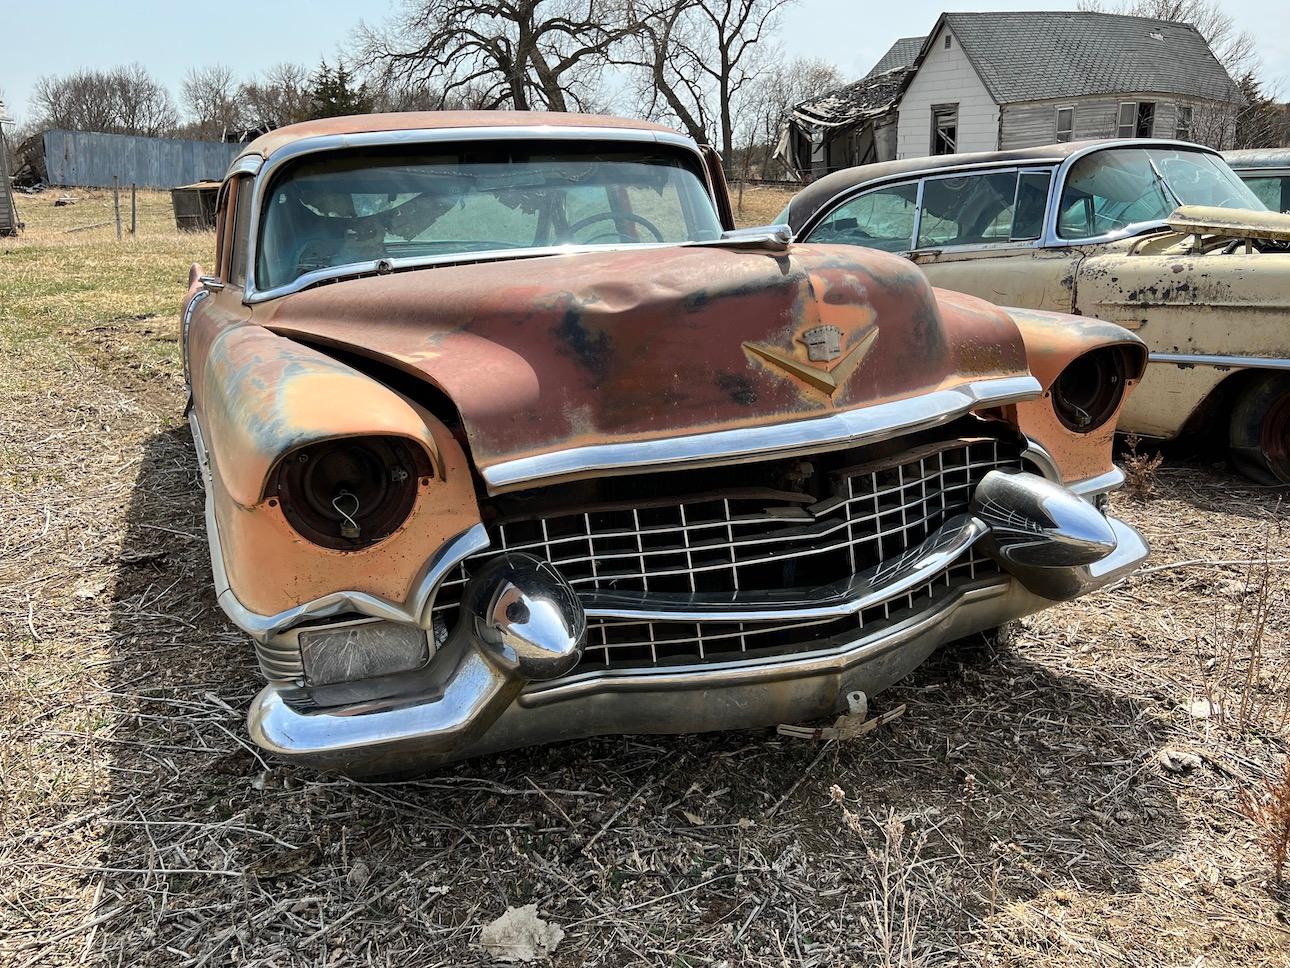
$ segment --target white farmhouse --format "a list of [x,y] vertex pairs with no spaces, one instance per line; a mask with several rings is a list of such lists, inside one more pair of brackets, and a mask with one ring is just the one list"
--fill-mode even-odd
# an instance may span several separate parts
[[1235,110],[1243,100],[1239,89],[1194,26],[1146,18],[1087,12],[943,13],[926,38],[901,38],[863,80],[795,106],[779,154],[792,170],[815,177],[836,169],[870,162],[939,154],[1018,148],[1086,138],[1129,137],[1176,138],[1222,146],[1230,137]]

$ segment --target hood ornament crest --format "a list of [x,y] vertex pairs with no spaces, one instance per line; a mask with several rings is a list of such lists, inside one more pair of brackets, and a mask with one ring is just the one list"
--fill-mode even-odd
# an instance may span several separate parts
[[[867,354],[880,332],[875,324],[866,327],[846,352],[842,351],[842,331],[836,326],[822,325],[806,330],[794,341],[805,345],[807,362],[802,361],[792,353],[770,346],[748,342],[743,343],[744,349],[819,391],[831,396],[844,384]],[[832,366],[826,365],[837,359]],[[810,364],[827,364],[816,366]]]

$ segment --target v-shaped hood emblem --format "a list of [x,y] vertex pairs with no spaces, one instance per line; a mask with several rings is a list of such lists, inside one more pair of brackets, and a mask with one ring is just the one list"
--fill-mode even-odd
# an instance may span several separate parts
[[818,341],[812,338],[815,331],[808,332],[801,340],[808,348],[808,363],[800,360],[789,352],[767,345],[748,342],[743,343],[743,347],[748,351],[819,391],[832,396],[842,387],[865,357],[877,338],[880,329],[875,325],[869,325],[851,347],[831,367],[815,365],[822,358],[826,364],[829,356],[819,351]]

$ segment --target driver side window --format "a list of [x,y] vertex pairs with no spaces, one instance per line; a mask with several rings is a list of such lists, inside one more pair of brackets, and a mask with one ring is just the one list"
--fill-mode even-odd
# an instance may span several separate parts
[[917,183],[909,183],[879,189],[866,193],[839,206],[811,233],[810,242],[854,244],[890,252],[902,252],[911,250],[917,206]]

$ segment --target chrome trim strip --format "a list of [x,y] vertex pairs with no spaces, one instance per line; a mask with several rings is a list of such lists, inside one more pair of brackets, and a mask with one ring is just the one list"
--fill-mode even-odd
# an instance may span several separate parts
[[1015,582],[1008,574],[980,586],[964,588],[924,611],[920,611],[894,626],[863,634],[831,647],[787,655],[773,655],[698,666],[675,666],[650,669],[609,669],[592,671],[542,683],[531,683],[519,697],[519,705],[532,708],[606,692],[621,693],[725,688],[739,685],[768,683],[817,675],[836,674],[909,642],[966,604],[993,599],[1008,594]]
[[1027,436],[1026,446],[1021,455],[1023,460],[1027,460],[1038,469],[1043,476],[1056,483],[1061,484],[1079,496],[1087,498],[1115,490],[1122,486],[1125,480],[1125,474],[1119,466],[1113,465],[1111,469],[1099,475],[1075,482],[1065,482],[1054,459],[1041,444]]
[[[466,558],[487,548],[491,542],[482,523],[475,525],[441,545],[426,565],[424,573],[407,601],[401,604],[367,593],[355,591],[338,591],[272,615],[262,615],[247,608],[237,599],[228,579],[214,507],[212,480],[209,458],[195,410],[189,412],[189,421],[196,448],[205,491],[205,520],[217,600],[231,621],[260,645],[266,645],[277,634],[307,618],[320,618],[351,612],[430,628],[432,620],[430,605],[436,588],[446,573]],[[284,668],[282,656],[275,656],[275,667]]]
[[625,471],[639,468],[743,461],[842,444],[858,445],[941,425],[978,408],[1034,398],[1043,393],[1040,384],[1031,376],[989,379],[860,409],[784,423],[642,441],[593,445],[500,462],[481,471],[489,489],[503,489],[530,482],[574,475]]
[[[299,139],[272,153],[257,170],[247,252],[246,281],[242,301],[248,305],[290,294],[323,280],[339,278],[363,271],[375,271],[378,260],[345,267],[334,267],[309,273],[285,285],[262,291],[255,287],[255,271],[260,223],[268,185],[279,168],[291,160],[310,154],[346,148],[379,147],[451,142],[521,140],[614,141],[662,144],[685,149],[691,154],[711,198],[715,198],[715,189],[709,176],[706,160],[694,141],[677,133],[634,128],[529,125],[419,129],[323,135]],[[444,258],[429,260],[410,259],[384,260],[399,268],[444,264]],[[491,253],[460,253],[449,262],[485,261]],[[500,251],[511,257],[548,253],[541,249],[509,249]],[[595,251],[603,251],[612,247],[596,246]],[[565,247],[556,247],[555,252],[567,252]]]
[[1099,475],[1080,481],[1065,485],[1069,490],[1078,495],[1085,498],[1102,494],[1118,489],[1124,484],[1126,477],[1124,471],[1118,466],[1113,466],[1111,470]]
[[856,614],[870,606],[892,598],[922,584],[947,567],[986,533],[989,527],[976,517],[961,515],[949,521],[919,545],[893,560],[882,562],[833,585],[810,590],[811,598],[802,598],[803,589],[757,594],[739,591],[728,595],[668,595],[652,593],[594,591],[578,594],[587,617],[657,622],[749,622],[838,618]]
[[1290,359],[1280,358],[1266,358],[1234,355],[1177,353],[1167,352],[1150,352],[1149,363],[1172,363],[1184,365],[1202,365],[1220,367],[1233,367],[1290,370]]
[[264,157],[257,154],[246,154],[238,157],[231,164],[225,175],[225,181],[236,175],[247,174],[254,176],[260,171],[264,162]]

